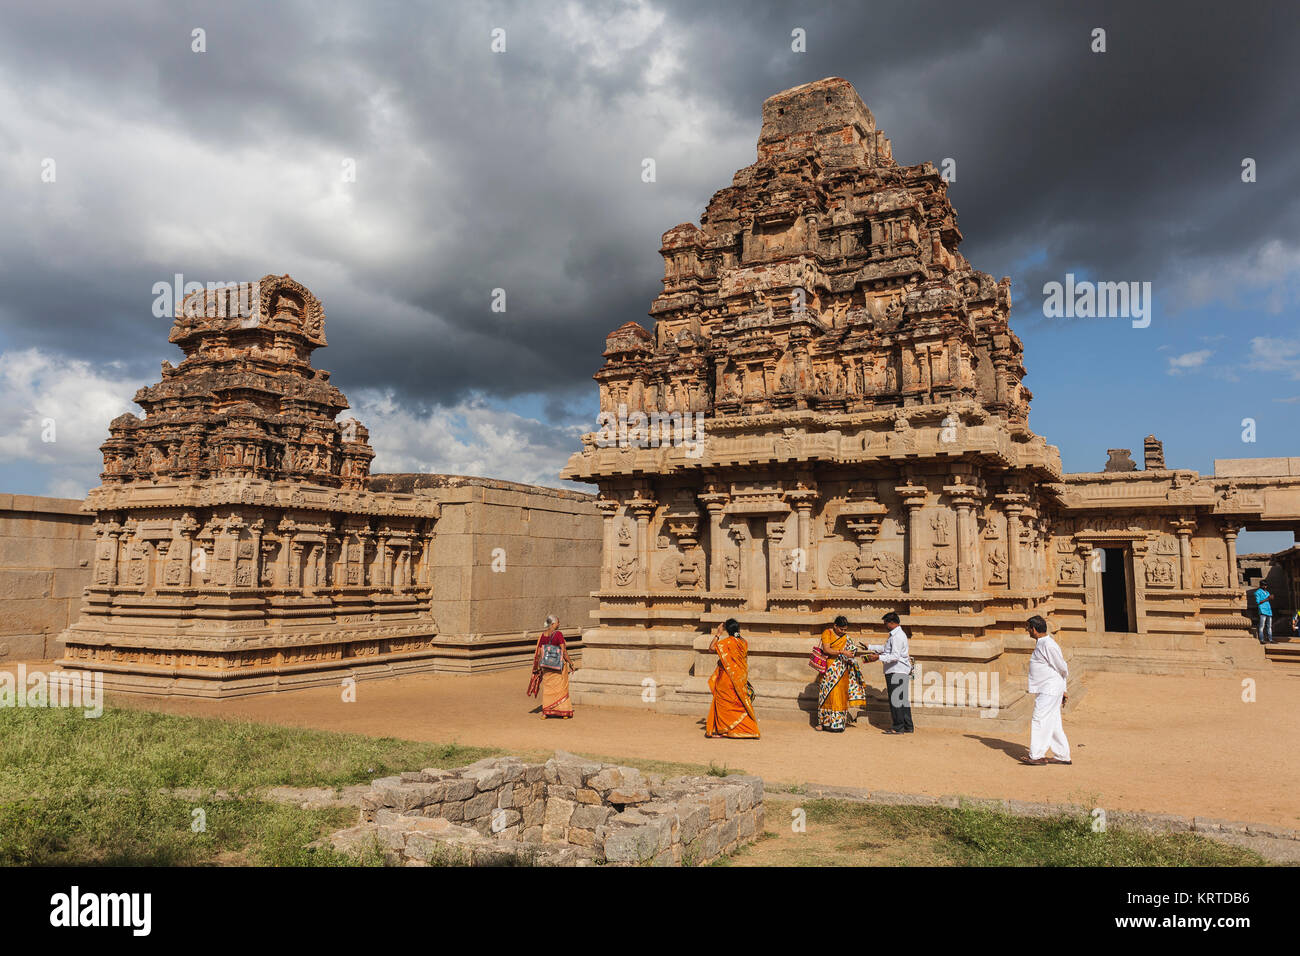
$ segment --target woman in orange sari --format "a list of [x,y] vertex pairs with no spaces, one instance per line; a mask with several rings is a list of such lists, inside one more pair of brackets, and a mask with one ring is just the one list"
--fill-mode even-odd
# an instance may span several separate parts
[[545,719],[549,717],[573,718],[573,710],[569,695],[569,676],[576,668],[570,657],[562,634],[558,629],[558,619],[553,615],[546,618],[543,632],[536,645],[529,691],[529,696],[541,695],[541,718]]
[[818,726],[821,731],[843,732],[850,717],[850,707],[866,705],[865,689],[856,659],[857,645],[848,636],[848,619],[840,615],[821,635],[821,648],[828,658],[829,663],[819,682],[818,699]]
[[734,619],[729,619],[716,629],[710,647],[719,657],[718,665],[708,683],[713,696],[706,722],[706,737],[756,738],[760,736],[756,715],[752,705],[753,693],[748,681],[747,643],[740,635],[740,624]]

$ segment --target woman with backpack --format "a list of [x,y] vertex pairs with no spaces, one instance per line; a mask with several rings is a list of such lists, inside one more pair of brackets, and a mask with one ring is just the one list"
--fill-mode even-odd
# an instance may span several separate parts
[[541,718],[545,719],[551,717],[572,718],[574,714],[569,695],[569,676],[576,668],[568,653],[563,635],[558,629],[558,620],[553,614],[546,618],[543,632],[536,645],[529,691],[529,696],[541,695]]

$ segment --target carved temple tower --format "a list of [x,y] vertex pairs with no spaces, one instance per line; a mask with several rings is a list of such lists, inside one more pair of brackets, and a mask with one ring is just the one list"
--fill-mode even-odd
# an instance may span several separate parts
[[[1010,283],[975,270],[958,251],[961,235],[944,181],[931,163],[902,167],[849,82],[833,78],[783,92],[765,102],[757,159],[711,200],[699,226],[683,223],[663,235],[664,288],[651,307],[654,333],[628,322],[609,337],[599,381],[602,414],[629,421],[627,441],[589,434],[563,476],[598,483],[607,531],[599,628],[585,634],[587,663],[575,680],[587,700],[641,693],[643,677],[652,680],[662,705],[698,710],[710,670],[703,630],[734,615],[750,640],[752,678],[770,709],[808,696],[812,673],[805,663],[811,640],[837,613],[876,633],[882,613],[897,608],[946,659],[996,667],[1004,635],[1022,630],[1024,616],[1049,596],[1042,484],[1061,478],[1058,452],[1030,431],[1020,341],[1008,326]],[[674,415],[686,415],[685,441],[665,440]]]
[[315,296],[289,276],[267,276],[258,281],[189,294],[179,308],[169,339],[185,352],[179,367],[163,362],[162,381],[136,393],[145,418],[126,413],[111,423],[100,486],[90,492],[86,507],[97,512],[97,538],[92,580],[80,618],[66,633],[65,665],[103,670],[110,688],[220,697],[338,679],[327,672],[341,668],[412,665],[430,654],[437,628],[430,612],[429,559],[438,506],[425,497],[368,491],[371,450],[366,429],[354,420],[334,421],[349,404],[324,371],[311,367],[311,352],[325,344],[323,308]]

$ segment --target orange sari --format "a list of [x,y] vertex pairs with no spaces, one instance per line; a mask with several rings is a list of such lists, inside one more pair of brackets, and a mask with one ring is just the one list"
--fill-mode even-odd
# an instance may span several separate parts
[[706,721],[706,737],[756,738],[760,736],[756,715],[747,692],[747,643],[741,638],[728,635],[716,640],[715,649],[720,661],[708,680],[713,697]]

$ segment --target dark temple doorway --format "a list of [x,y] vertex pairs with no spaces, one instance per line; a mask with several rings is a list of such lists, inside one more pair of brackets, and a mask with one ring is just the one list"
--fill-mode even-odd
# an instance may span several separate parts
[[1104,548],[1103,565],[1101,573],[1101,585],[1104,625],[1104,630],[1108,632],[1131,632],[1126,571],[1125,548]]

